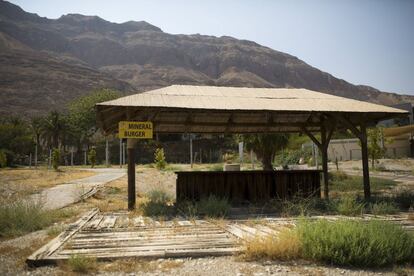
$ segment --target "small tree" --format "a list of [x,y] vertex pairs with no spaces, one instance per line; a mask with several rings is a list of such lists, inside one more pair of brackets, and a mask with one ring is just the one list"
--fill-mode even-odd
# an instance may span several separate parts
[[385,155],[386,149],[382,144],[385,144],[386,141],[382,141],[383,137],[381,128],[372,128],[367,131],[368,145],[368,154],[372,161],[372,167],[374,168],[375,164],[375,160],[381,158]]
[[52,167],[57,171],[60,163],[60,150],[58,148],[54,148],[52,152],[51,161],[52,163]]
[[165,156],[163,148],[157,148],[155,151],[154,156],[154,160],[156,168],[161,170],[165,168],[167,164],[165,158]]
[[96,151],[94,147],[92,147],[89,152],[88,155],[88,160],[90,163],[92,168],[94,168],[94,167],[96,163]]
[[273,166],[272,163],[275,157],[277,151],[283,149],[288,143],[290,137],[286,134],[253,134],[249,135],[244,135],[243,137],[247,150],[253,150],[261,162],[264,170],[273,170]]

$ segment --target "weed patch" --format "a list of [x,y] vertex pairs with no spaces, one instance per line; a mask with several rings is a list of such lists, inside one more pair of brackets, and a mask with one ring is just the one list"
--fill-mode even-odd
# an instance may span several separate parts
[[361,216],[363,213],[365,209],[365,203],[361,202],[360,202],[355,198],[351,196],[345,196],[340,199],[336,201],[333,201],[333,209],[335,209],[339,214],[347,216]]
[[373,215],[380,215],[395,214],[399,212],[399,210],[395,204],[391,202],[390,202],[382,201],[384,202],[373,203],[369,205],[370,211]]
[[303,250],[303,257],[310,259],[337,265],[348,265],[360,267],[378,267],[412,261],[414,257],[414,240],[413,236],[404,231],[401,227],[384,221],[372,221],[366,222],[345,220],[333,222],[329,222],[325,220],[311,221],[303,221],[299,224],[298,229]]
[[172,200],[168,194],[164,191],[160,190],[152,190],[146,195],[147,199],[142,202],[139,207],[142,212],[144,216],[159,217],[165,217],[172,216],[175,212],[174,206],[172,204]]
[[191,202],[189,201],[180,203],[177,207],[180,212],[189,217],[193,218],[197,216],[201,216],[214,218],[226,216],[231,206],[227,199],[217,197],[211,194],[210,196],[202,199],[198,202]]
[[43,205],[41,201],[23,200],[18,200],[11,202],[1,202],[0,207],[0,237],[10,237],[17,236],[42,229],[61,219],[69,217],[74,213],[67,210],[47,210],[43,209]]
[[87,273],[92,271],[96,269],[96,259],[87,257],[80,255],[73,255],[68,259],[67,264],[71,271],[81,273]]

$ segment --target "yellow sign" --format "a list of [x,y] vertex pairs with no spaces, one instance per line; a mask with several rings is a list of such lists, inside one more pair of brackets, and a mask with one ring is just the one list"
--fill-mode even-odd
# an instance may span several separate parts
[[125,121],[120,121],[119,124],[119,138],[124,138],[145,139],[152,139],[153,137],[153,126],[152,122],[145,122]]

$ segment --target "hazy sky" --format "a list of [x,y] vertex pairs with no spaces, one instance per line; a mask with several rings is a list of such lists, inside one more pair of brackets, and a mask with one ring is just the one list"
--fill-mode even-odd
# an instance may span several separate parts
[[253,1],[209,0],[202,1],[170,0],[122,0],[69,0],[65,1],[47,0],[11,0],[25,10],[50,18],[59,18],[62,14],[75,13],[90,15],[97,15],[107,20],[120,23],[131,20],[144,20],[159,27],[166,32],[176,34],[192,34],[196,33],[219,36],[226,35],[255,41],[260,44],[291,54],[320,69],[355,84],[366,84],[385,91],[414,95],[414,1],[407,0],[327,1],[313,1],[309,0],[297,1],[288,0],[282,1],[260,0]]

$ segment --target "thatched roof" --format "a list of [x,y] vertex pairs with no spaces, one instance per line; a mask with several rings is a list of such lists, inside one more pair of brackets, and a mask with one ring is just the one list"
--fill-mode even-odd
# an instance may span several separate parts
[[98,122],[106,133],[117,132],[118,121],[127,120],[144,121],[148,120],[154,123],[155,132],[172,133],[192,132],[197,133],[220,133],[295,132],[301,131],[304,125],[311,131],[318,131],[322,120],[327,122],[339,114],[357,125],[362,119],[368,124],[373,124],[381,120],[403,115],[406,111],[381,105],[340,97],[304,89],[276,88],[247,88],[177,85],[167,87],[124,97],[114,100],[97,104]]

